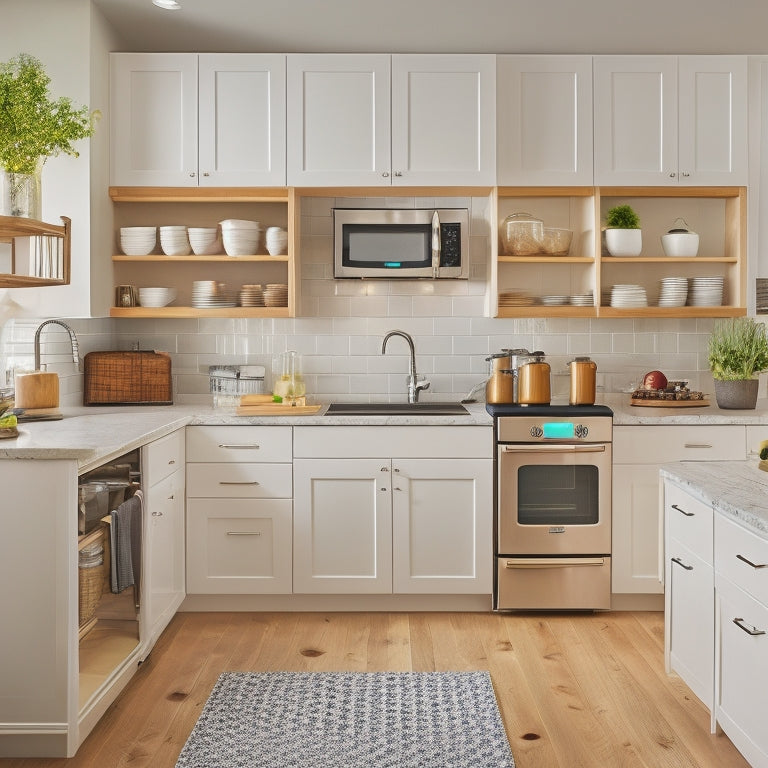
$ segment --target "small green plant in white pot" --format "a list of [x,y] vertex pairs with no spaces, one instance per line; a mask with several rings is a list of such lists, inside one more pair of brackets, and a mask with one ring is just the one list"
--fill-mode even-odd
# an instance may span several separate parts
[[768,370],[768,335],[765,325],[747,317],[739,317],[716,322],[708,344],[708,359],[714,380],[716,400],[719,407],[726,409],[755,409],[758,395],[759,383],[758,374]]
[[631,206],[627,204],[622,204],[609,209],[606,215],[606,226],[605,233],[606,247],[611,255],[617,257],[634,257],[640,255],[642,248],[642,235],[639,217]]

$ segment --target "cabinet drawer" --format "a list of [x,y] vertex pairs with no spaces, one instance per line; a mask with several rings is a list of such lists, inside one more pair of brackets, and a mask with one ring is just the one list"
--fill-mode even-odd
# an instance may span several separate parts
[[184,429],[180,429],[143,447],[144,468],[144,484],[148,487],[155,484],[184,466],[185,458],[185,442]]
[[715,517],[715,565],[718,572],[768,607],[768,542],[718,513]]
[[688,425],[652,426],[620,426],[614,428],[613,439],[613,463],[654,464],[682,461],[742,460],[746,458],[746,445],[745,428],[741,425]]
[[292,464],[244,463],[197,463],[190,466],[187,497],[239,498],[292,498]]
[[249,426],[202,426],[186,427],[186,438],[187,461],[194,462],[292,462],[292,427]]
[[664,487],[664,498],[665,514],[667,518],[667,528],[670,538],[680,542],[705,562],[712,566],[713,558],[713,523],[714,513],[710,506],[695,498],[674,483],[665,480]]

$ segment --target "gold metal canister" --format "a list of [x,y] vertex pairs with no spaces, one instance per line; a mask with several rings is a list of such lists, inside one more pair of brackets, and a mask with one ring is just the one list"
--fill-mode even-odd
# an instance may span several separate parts
[[570,388],[569,405],[593,405],[596,397],[596,363],[588,357],[578,357],[569,363],[570,369]]

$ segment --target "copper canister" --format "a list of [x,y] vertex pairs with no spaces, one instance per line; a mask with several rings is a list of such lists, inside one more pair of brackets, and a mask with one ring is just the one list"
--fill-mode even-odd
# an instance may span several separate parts
[[514,403],[514,378],[512,370],[497,370],[489,378],[486,384],[486,403],[505,403],[509,404]]
[[537,404],[549,404],[551,397],[550,374],[550,365],[537,356],[534,361],[523,364],[518,370],[519,381],[518,386],[518,400],[520,404],[532,405]]
[[569,363],[570,369],[570,388],[569,405],[594,405],[596,394],[596,363],[588,357],[577,357]]

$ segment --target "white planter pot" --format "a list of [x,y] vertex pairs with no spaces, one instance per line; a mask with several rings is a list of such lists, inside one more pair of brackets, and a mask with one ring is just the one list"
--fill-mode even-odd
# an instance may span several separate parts
[[606,247],[611,255],[617,257],[635,257],[640,255],[642,248],[642,235],[640,229],[619,229],[609,228],[605,230]]

